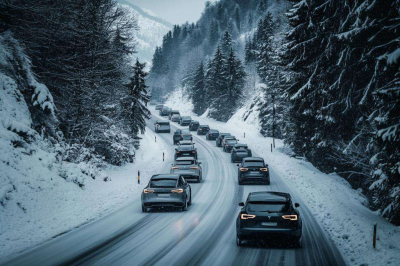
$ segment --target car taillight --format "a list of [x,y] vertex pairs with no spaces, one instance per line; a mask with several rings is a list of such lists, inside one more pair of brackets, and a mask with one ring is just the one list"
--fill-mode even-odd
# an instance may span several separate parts
[[241,214],[240,217],[242,220],[251,219],[255,218],[256,216],[257,215],[245,214]]
[[145,190],[144,188],[143,193],[147,193],[145,194],[150,193],[154,193],[154,190],[146,189]]
[[183,193],[183,189],[176,189],[174,190],[170,191],[173,193]]
[[196,153],[196,151],[192,151],[192,153]]
[[197,167],[190,167],[190,169],[199,169],[199,167],[195,166]]
[[172,167],[172,169],[179,169],[179,167]]
[[268,168],[260,168],[260,171],[268,171]]
[[282,218],[286,220],[296,221],[298,220],[298,216],[296,215],[283,215]]
[[181,153],[178,151],[176,151],[176,153]]
[[243,172],[248,171],[248,168],[244,168],[242,167],[238,169]]

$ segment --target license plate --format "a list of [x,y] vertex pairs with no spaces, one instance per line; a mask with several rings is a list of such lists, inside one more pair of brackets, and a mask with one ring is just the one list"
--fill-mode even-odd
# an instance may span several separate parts
[[168,198],[171,196],[168,194],[158,194],[158,197],[163,198]]
[[262,222],[261,225],[263,226],[267,226],[272,227],[277,226],[277,222]]
[[251,174],[259,174],[259,171],[250,171]]
[[183,155],[191,155],[188,153],[183,153]]

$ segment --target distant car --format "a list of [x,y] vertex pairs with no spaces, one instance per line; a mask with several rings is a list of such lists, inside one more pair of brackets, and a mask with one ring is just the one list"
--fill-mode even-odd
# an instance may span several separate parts
[[191,131],[195,131],[199,128],[200,124],[198,121],[192,120],[190,124],[189,125],[189,130]]
[[170,133],[171,129],[170,128],[170,122],[168,121],[160,121],[158,119],[154,125],[155,125],[155,132],[158,133]]
[[252,157],[252,151],[249,149],[247,144],[243,144],[237,143],[239,144],[234,145],[231,152],[231,162],[233,163],[238,162],[242,162],[243,158],[250,157]]
[[193,139],[192,135],[189,130],[185,129],[180,129],[176,130],[173,136],[173,142],[175,146],[179,141],[184,140],[188,140],[192,141]]
[[180,118],[180,114],[179,110],[171,110],[170,114],[169,115],[169,120],[172,120],[172,116],[174,115],[178,115]]
[[172,110],[168,107],[164,106],[163,107],[159,112],[159,115],[162,116],[169,116],[169,115],[171,111]]
[[180,123],[181,126],[188,126],[191,122],[192,120],[190,116],[181,116]]
[[242,163],[237,165],[238,167],[238,181],[239,185],[246,183],[260,183],[268,185],[270,184],[270,178],[268,165],[266,165],[263,158],[257,157],[249,157],[247,158],[243,158]]
[[182,211],[186,211],[188,206],[191,205],[192,200],[191,199],[191,187],[184,178],[183,175],[175,174],[161,174],[152,176],[148,185],[144,189],[141,196],[142,206],[142,211],[147,213],[148,208],[157,207],[178,207],[182,209]]
[[161,104],[157,105],[156,104],[155,110],[161,110],[163,107],[163,105]]
[[197,159],[197,149],[193,146],[195,145],[180,145],[175,149],[175,153],[174,157],[175,161],[177,158],[184,157],[195,157],[193,158]]
[[173,122],[179,122],[180,120],[180,115],[179,114],[176,114],[172,115],[170,120]]
[[245,203],[240,202],[238,206],[242,207],[236,221],[236,242],[238,246],[242,246],[245,240],[250,240],[252,239],[272,241],[277,240],[286,240],[293,241],[296,246],[300,247],[302,239],[302,221],[298,207],[301,206],[297,203],[293,204],[290,194],[279,192],[251,192],[248,197]]
[[190,181],[193,180],[198,183],[201,182],[202,178],[202,173],[201,162],[198,162],[196,158],[192,157],[179,157],[181,158],[177,158],[174,164],[172,164],[171,171],[171,173],[175,174],[179,174],[183,176],[186,180]]
[[206,136],[206,140],[216,140],[219,136],[219,132],[220,131],[211,129],[207,132]]
[[206,135],[210,129],[211,128],[207,125],[200,125],[197,130],[197,135]]
[[223,151],[229,153],[230,153],[235,145],[238,144],[238,140],[234,139],[225,139],[223,145]]
[[222,143],[223,139],[227,136],[231,136],[231,134],[229,133],[220,133],[217,139],[216,140],[216,146],[218,147],[222,147]]

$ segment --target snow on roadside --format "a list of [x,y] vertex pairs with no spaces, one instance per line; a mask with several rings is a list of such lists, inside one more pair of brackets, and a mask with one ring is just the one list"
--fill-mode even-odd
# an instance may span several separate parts
[[[23,169],[14,169],[8,168],[7,171],[13,171],[14,181],[19,189],[17,192],[9,193],[12,188],[12,184],[0,185],[0,204],[3,198],[8,198],[4,206],[0,206],[0,262],[10,256],[39,244],[55,236],[93,220],[101,217],[119,208],[140,197],[140,193],[152,174],[154,174],[164,166],[160,152],[167,151],[167,144],[160,139],[154,144],[154,133],[148,129],[142,137],[141,146],[136,155],[135,163],[126,165],[122,167],[110,167],[104,174],[93,179],[89,177],[85,178],[84,192],[78,185],[66,181],[57,174],[58,169],[52,168],[57,164],[51,164],[56,155],[37,150],[36,155],[20,155],[12,160],[20,160],[23,164]],[[66,164],[62,167],[71,173],[77,173],[82,170],[80,166],[75,164]],[[141,184],[137,184],[138,169],[141,171]],[[102,176],[107,176],[112,180],[104,183]]]
[[[271,153],[272,139],[263,137],[259,132],[258,112],[247,113],[248,108],[243,107],[226,123],[216,121],[205,116],[198,117],[194,115],[186,101],[178,102],[185,97],[177,95],[172,95],[166,104],[173,109],[184,110],[180,113],[192,115],[192,119],[198,120],[202,124],[208,124],[213,129],[231,133],[239,139],[241,143],[246,143],[258,156],[262,156],[265,160],[279,175],[291,190],[301,197],[320,224],[330,236],[349,265],[384,265],[389,264],[396,265],[400,260],[400,228],[393,225],[380,216],[366,207],[368,203],[366,199],[359,191],[352,189],[349,183],[341,177],[335,174],[325,174],[318,170],[310,163],[289,156],[283,152],[285,148],[282,140],[276,140],[276,149]],[[378,236],[377,249],[373,249],[372,244],[373,226],[376,222],[378,226]],[[175,94],[182,93],[176,90]],[[244,116],[248,118],[243,122]]]

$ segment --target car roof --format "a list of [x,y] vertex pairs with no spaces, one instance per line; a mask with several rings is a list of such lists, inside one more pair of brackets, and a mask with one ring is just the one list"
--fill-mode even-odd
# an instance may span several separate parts
[[189,130],[187,129],[182,129],[181,132],[185,132],[185,134],[191,134]]
[[194,147],[194,145],[181,145],[183,146],[179,146],[177,149],[177,150],[182,151],[188,151],[196,149]]
[[188,144],[193,145],[192,141],[188,140],[183,140],[179,141],[179,144],[182,144],[180,145],[184,144]]
[[192,123],[196,123],[199,124],[199,121],[193,120],[192,119]]
[[235,139],[226,139],[226,142],[237,142],[237,140]]
[[291,197],[290,194],[281,192],[277,192],[265,191],[263,192],[251,192],[248,196],[248,197],[247,201],[251,202],[253,201],[257,201],[276,202],[286,202],[290,201]]
[[209,125],[200,125],[200,127],[209,127]]
[[248,145],[247,144],[239,143],[238,143],[234,146],[237,148],[242,147],[246,147],[247,149]]
[[264,161],[263,158],[259,157],[246,157],[248,158],[243,158],[243,161],[252,161],[257,162],[255,161],[259,162],[263,162]]
[[226,141],[227,140],[232,139],[236,139],[236,137],[231,135],[227,135],[229,136],[225,136]]
[[231,135],[231,133],[220,133],[220,136],[227,136]]
[[210,129],[209,133],[210,132],[219,132],[219,131],[214,129]]
[[169,123],[167,124],[171,123],[169,121],[157,120],[156,123]]
[[179,110],[172,110],[172,112],[179,112]]
[[177,161],[184,161],[195,160],[195,158],[193,157],[180,157],[175,160]]
[[152,178],[152,180],[163,179],[178,179],[179,177],[179,175],[169,174],[160,174],[152,176],[151,180]]

